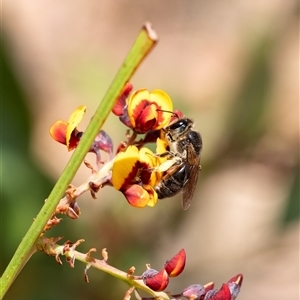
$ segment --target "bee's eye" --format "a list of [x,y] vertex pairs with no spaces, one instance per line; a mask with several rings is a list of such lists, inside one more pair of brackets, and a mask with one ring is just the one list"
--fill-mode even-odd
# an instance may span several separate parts
[[170,129],[179,132],[177,133],[184,132],[186,128],[188,125],[187,121],[185,120],[180,120],[176,122],[170,126]]

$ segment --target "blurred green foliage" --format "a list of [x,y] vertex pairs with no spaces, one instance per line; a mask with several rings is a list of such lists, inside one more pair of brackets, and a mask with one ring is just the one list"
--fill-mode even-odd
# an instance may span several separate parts
[[284,227],[291,222],[298,221],[299,221],[300,217],[300,171],[299,173],[300,168],[299,165],[296,169],[295,175],[293,179],[293,181],[287,202],[287,204],[282,216],[282,223],[283,227]]

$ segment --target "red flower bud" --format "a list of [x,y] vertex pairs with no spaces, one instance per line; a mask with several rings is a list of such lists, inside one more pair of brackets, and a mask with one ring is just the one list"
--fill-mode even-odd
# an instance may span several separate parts
[[231,300],[231,294],[229,288],[227,284],[223,284],[221,288],[218,290],[211,290],[207,292],[204,299],[207,300]]
[[235,276],[228,281],[228,283],[233,282],[239,285],[240,286],[242,285],[243,277],[243,275],[241,274],[239,274]]
[[165,269],[163,269],[159,272],[153,269],[148,269],[143,273],[142,278],[143,280],[145,285],[146,285],[154,291],[163,291],[167,286],[169,282],[169,277]]
[[175,277],[181,274],[185,266],[186,258],[186,254],[184,249],[181,249],[178,253],[165,263],[164,267],[166,271],[169,275],[171,277]]
[[200,300],[201,296],[205,295],[206,291],[205,287],[202,285],[198,284],[195,284],[191,285],[183,290],[182,295],[183,296],[189,299],[191,299],[191,298],[196,300]]

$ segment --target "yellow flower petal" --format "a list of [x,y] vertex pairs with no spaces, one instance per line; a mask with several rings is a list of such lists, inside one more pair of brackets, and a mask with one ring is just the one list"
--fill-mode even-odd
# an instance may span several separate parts
[[154,207],[156,204],[158,200],[158,197],[156,192],[153,188],[152,186],[144,186],[144,189],[147,190],[149,195],[149,199],[147,205],[151,207]]
[[161,115],[158,119],[158,123],[155,129],[157,130],[162,128],[168,124],[172,116],[173,108],[173,104],[171,99],[167,93],[162,90],[158,89],[154,90],[150,93],[149,101],[156,103],[161,111]]
[[70,140],[72,133],[82,119],[86,111],[86,106],[79,106],[71,115],[68,121],[68,125],[66,135],[66,143],[68,148],[69,148]]
[[173,106],[172,101],[168,94],[162,90],[160,89],[155,89],[150,93],[149,98],[150,101],[153,102],[157,103],[164,107],[165,110],[172,112],[173,110]]
[[[148,169],[155,168],[160,164],[160,158],[154,154],[153,153],[150,149],[144,147],[142,148],[141,148],[139,153],[140,155],[140,161],[143,162],[149,166]],[[148,171],[150,175],[148,182],[149,185],[152,186],[156,185],[161,179],[162,175],[160,172],[152,171]]]
[[167,142],[160,138],[157,138],[156,143],[156,152],[157,154],[161,154],[166,152],[169,150],[167,149],[168,145]]
[[155,162],[153,152],[149,149],[145,147],[142,147],[139,151],[140,161],[143,162],[147,163],[148,164],[152,167],[153,166],[155,166]]
[[135,146],[129,146],[126,150],[125,152],[119,152],[116,157],[112,170],[112,183],[114,187],[118,190],[120,190],[125,183],[126,185],[126,180],[127,180],[131,173],[133,173],[133,170],[139,160],[139,151],[137,147]]

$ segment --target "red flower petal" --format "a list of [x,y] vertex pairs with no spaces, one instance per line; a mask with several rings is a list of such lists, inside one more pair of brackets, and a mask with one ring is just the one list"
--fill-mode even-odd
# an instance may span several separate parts
[[240,286],[242,285],[243,277],[243,275],[241,274],[239,274],[235,276],[228,281],[228,283],[234,282],[235,283],[239,285]]
[[231,294],[231,300],[235,300],[238,295],[240,291],[241,286],[243,279],[243,275],[241,274],[239,274],[229,280],[227,283],[228,286]]
[[77,131],[76,127],[73,131],[69,141],[68,151],[70,151],[76,148],[79,142],[82,135],[82,132]]
[[184,116],[182,112],[179,110],[174,110],[171,118],[170,123],[173,123],[171,122],[176,121]]
[[126,83],[121,94],[117,100],[114,107],[113,108],[112,112],[116,115],[118,116],[122,116],[124,114],[124,110],[126,106],[126,99],[127,99],[129,95],[132,90],[133,86],[131,83]]
[[206,293],[214,288],[214,282],[209,282],[211,283],[208,283],[204,285]]
[[[219,290],[215,291],[209,291],[206,295],[207,298],[205,299],[210,300],[231,300],[231,294],[228,286],[226,285],[228,284],[223,284],[221,288]],[[208,295],[210,296],[207,297],[207,295]]]
[[65,121],[60,120],[58,121],[57,121],[51,126],[49,131],[52,138],[56,141],[65,145],[66,145],[66,135],[68,123]]
[[175,277],[181,274],[185,266],[186,258],[186,254],[184,249],[181,249],[176,255],[165,263],[164,267],[170,277]]
[[143,100],[137,105],[133,111],[132,116],[134,118],[135,122],[135,131],[143,133],[148,131],[154,128],[157,122],[158,114],[157,109],[158,107],[154,104],[149,103],[147,100]]
[[142,208],[146,206],[150,200],[148,192],[140,186],[136,184],[128,186],[121,190],[126,198],[129,204],[137,208]]
[[159,272],[153,269],[149,269],[145,271],[142,276],[145,284],[146,285],[154,291],[163,291],[167,286],[169,282],[169,277],[165,269],[163,269]]

